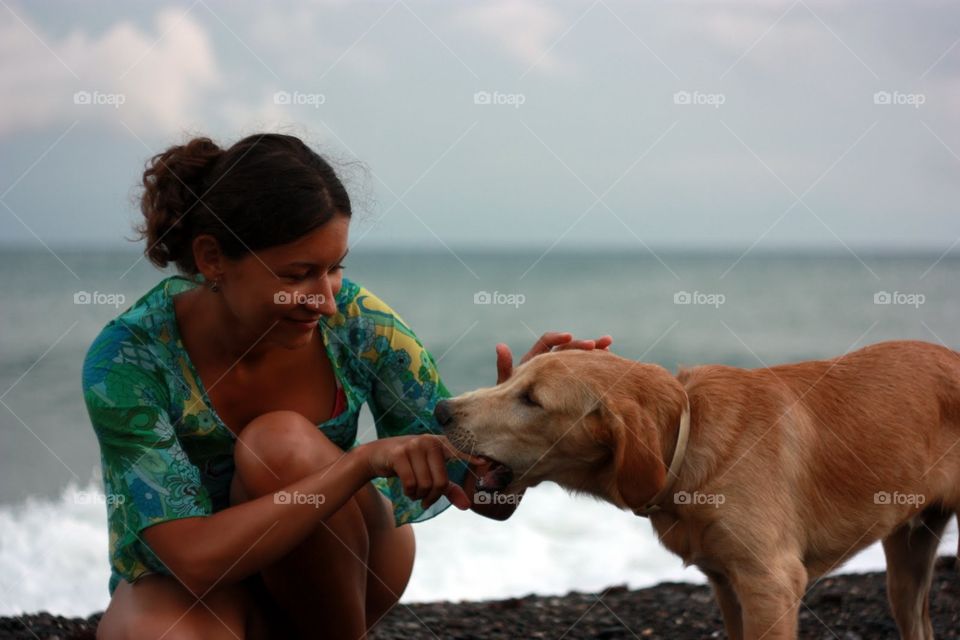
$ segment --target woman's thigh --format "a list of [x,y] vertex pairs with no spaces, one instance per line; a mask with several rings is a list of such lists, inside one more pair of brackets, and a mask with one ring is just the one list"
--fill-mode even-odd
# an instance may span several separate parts
[[247,583],[236,583],[216,588],[199,601],[173,577],[154,574],[145,576],[131,584],[121,579],[98,626],[97,640],[119,640],[131,638],[175,640],[199,638],[248,638],[247,626],[253,619]]

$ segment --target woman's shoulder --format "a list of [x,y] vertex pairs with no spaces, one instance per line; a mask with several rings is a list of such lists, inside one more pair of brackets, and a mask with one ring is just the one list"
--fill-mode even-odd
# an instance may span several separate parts
[[363,285],[343,277],[343,283],[340,291],[337,296],[339,315],[345,320],[361,318],[372,323],[391,326],[404,323],[394,309],[381,298]]
[[340,345],[348,347],[350,353],[372,362],[396,359],[401,360],[415,360],[419,364],[423,347],[418,337],[392,306],[361,284],[344,278],[343,285],[338,296],[338,312],[335,317],[325,319],[327,326],[337,333]]
[[184,288],[190,281],[182,276],[171,276],[161,280],[122,312],[107,322],[91,342],[84,356],[83,367],[84,386],[93,383],[111,369],[124,365],[134,366],[148,374],[162,373],[162,351],[166,352],[167,344],[171,339],[170,314],[172,308],[168,301],[170,296]]

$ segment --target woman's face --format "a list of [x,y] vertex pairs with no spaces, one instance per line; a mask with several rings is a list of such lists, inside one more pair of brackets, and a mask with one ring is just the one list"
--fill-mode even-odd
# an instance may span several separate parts
[[228,265],[225,271],[224,299],[237,321],[253,336],[289,348],[301,346],[311,340],[320,316],[333,316],[337,310],[335,298],[342,285],[342,261],[346,257],[348,232],[350,217],[337,215],[326,224],[294,242],[254,252]]

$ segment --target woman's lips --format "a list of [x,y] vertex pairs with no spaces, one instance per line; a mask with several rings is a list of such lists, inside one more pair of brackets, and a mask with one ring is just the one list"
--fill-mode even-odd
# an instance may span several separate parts
[[303,321],[298,319],[288,318],[285,317],[284,320],[295,327],[304,330],[309,330],[315,327],[319,319],[319,317],[313,319],[308,321]]

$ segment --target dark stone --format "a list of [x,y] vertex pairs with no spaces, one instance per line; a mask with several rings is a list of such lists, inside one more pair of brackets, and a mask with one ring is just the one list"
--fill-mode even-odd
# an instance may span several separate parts
[[[410,640],[444,638],[463,640],[487,640],[525,638],[562,638],[573,640],[591,638],[692,639],[725,637],[720,613],[708,586],[679,583],[664,583],[648,589],[630,590],[619,584],[597,594],[572,592],[564,596],[527,596],[487,602],[434,602],[395,607],[370,634],[370,640]],[[888,610],[884,573],[842,575],[824,579],[812,586],[801,605],[799,639],[816,639],[867,640],[898,639],[898,632]],[[44,612],[0,619],[0,640],[93,640],[101,612],[84,618],[66,618]],[[960,640],[960,576],[953,558],[940,558],[937,565],[930,597],[931,618],[938,640]]]

